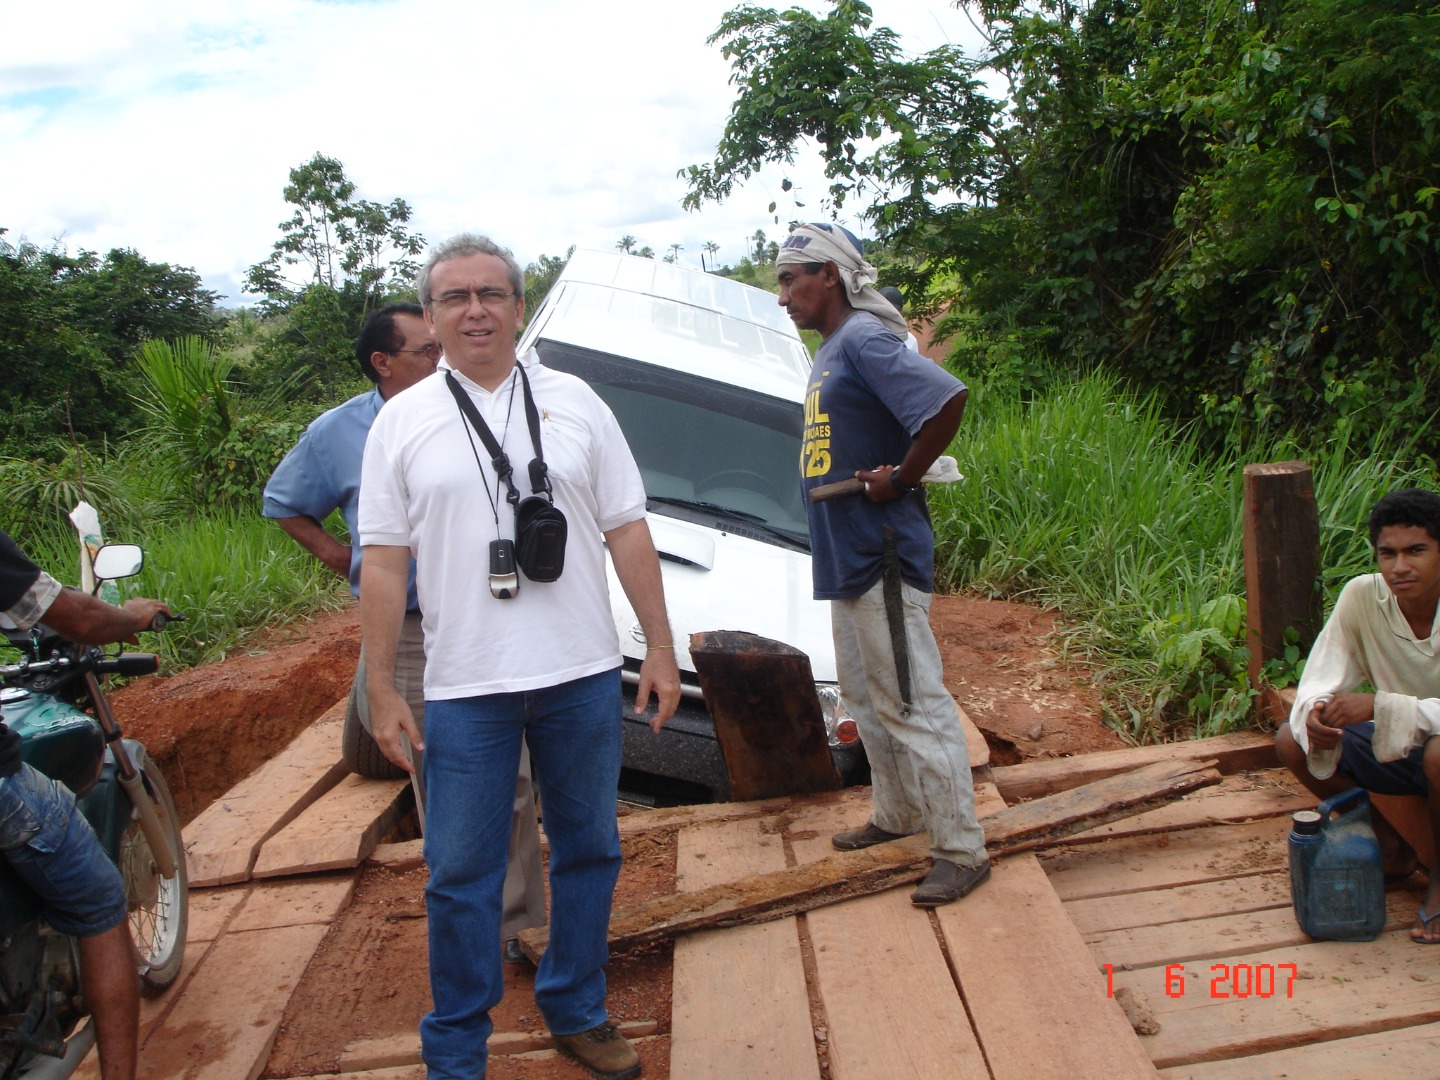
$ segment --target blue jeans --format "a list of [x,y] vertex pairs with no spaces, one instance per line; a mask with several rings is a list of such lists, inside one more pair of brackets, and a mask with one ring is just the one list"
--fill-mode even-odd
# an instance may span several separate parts
[[105,853],[89,823],[78,810],[70,790],[25,764],[17,773],[0,779],[0,849],[14,870],[43,903],[46,921],[57,931],[76,938],[99,935],[120,924],[127,916],[127,895],[118,869]]
[[534,982],[536,1002],[551,1032],[564,1035],[587,1030],[608,1020],[605,1007],[609,912],[621,862],[615,803],[621,756],[621,688],[618,668],[546,689],[427,702],[424,767],[428,806],[424,851],[430,874],[426,890],[433,1009],[421,1022],[422,1050],[429,1080],[472,1080],[485,1074],[491,1010],[503,995],[500,928],[502,892],[521,739],[528,743],[550,849],[551,920],[549,941]]

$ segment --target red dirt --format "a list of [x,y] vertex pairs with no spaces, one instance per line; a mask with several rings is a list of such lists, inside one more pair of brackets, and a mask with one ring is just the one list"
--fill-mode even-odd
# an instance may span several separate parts
[[[186,821],[274,753],[347,692],[358,648],[358,620],[353,606],[267,639],[263,651],[163,678],[140,680],[112,696],[126,733],[141,740],[164,771]],[[333,926],[290,1001],[264,1077],[296,1077],[336,1071],[341,1053],[352,1043],[414,1032],[429,1003],[423,866],[398,869],[371,867],[363,873],[353,901]],[[1048,642],[1055,623],[1054,614],[998,600],[936,596],[931,614],[951,690],[990,743],[992,765],[1118,748],[1124,740],[1101,723],[1098,696],[1085,671],[1064,665]],[[671,991],[669,946],[617,954],[609,968],[609,1008],[615,1022],[656,1021],[659,1033],[640,1044],[647,1077],[668,1076]],[[640,838],[629,841],[615,903],[620,906],[674,891],[675,844]],[[497,1032],[544,1031],[531,994],[532,968],[506,968],[506,997],[492,1014]],[[564,1059],[495,1056],[488,1072],[493,1079],[570,1080],[583,1072]]]

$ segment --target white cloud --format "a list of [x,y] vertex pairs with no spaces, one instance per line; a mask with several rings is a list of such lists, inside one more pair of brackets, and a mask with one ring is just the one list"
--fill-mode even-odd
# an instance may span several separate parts
[[[686,215],[678,169],[709,158],[733,100],[728,64],[705,40],[736,0],[640,0],[621,6],[562,0],[506,4],[468,0],[208,0],[144,0],[137,4],[76,9],[36,3],[6,14],[7,37],[27,43],[24,60],[0,66],[0,137],[8,165],[0,174],[0,228],[42,244],[59,237],[72,248],[133,247],[152,260],[191,266],[235,303],[246,267],[265,258],[288,211],[281,194],[289,170],[319,151],[340,159],[364,198],[405,198],[415,210],[414,226],[433,241],[465,228],[489,231],[525,262],[575,245],[607,248],[628,232],[662,253],[672,242],[683,244],[682,262],[697,263],[703,242],[719,242],[722,261],[737,261],[756,227],[780,233],[765,208],[780,197],[778,172],[757,178],[726,203]],[[915,51],[971,34],[965,17],[943,0],[874,0],[876,24],[898,29]],[[814,162],[788,171],[818,197],[824,183]]]

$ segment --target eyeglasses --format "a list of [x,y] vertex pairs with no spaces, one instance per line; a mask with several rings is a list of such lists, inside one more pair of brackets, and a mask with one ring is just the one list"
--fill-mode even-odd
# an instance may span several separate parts
[[448,311],[456,311],[468,308],[472,296],[485,308],[493,310],[502,308],[516,294],[512,292],[493,287],[484,287],[476,290],[466,289],[448,290],[439,295],[430,297],[430,303]]
[[389,351],[390,355],[406,354],[421,355],[432,361],[439,361],[443,348],[437,343],[419,348],[411,349],[398,349]]

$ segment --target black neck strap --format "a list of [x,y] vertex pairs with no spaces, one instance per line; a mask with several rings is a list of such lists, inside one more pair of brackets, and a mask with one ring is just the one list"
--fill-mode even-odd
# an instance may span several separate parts
[[[513,469],[508,457],[496,440],[485,421],[452,372],[447,370],[445,374],[446,383],[462,414],[468,420],[490,455],[498,478],[506,487],[508,501],[513,505],[518,505],[520,497],[513,480]],[[553,502],[547,467],[543,460],[539,416],[523,364],[517,358],[516,365],[522,385],[525,411],[535,457],[530,463],[528,470],[533,495],[543,494]]]

